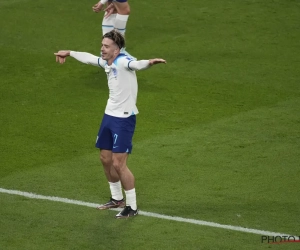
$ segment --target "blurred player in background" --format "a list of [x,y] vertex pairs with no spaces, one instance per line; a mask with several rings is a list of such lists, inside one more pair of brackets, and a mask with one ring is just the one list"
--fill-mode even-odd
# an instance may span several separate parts
[[102,0],[96,4],[92,7],[93,11],[97,13],[101,11],[101,10],[105,10],[105,13],[103,17],[102,26],[102,31],[103,35],[110,31],[114,29],[117,29],[121,34],[125,35],[126,27],[127,23],[130,13],[130,8],[129,4],[127,0],[115,0],[111,1],[107,0]]
[[[102,22],[102,31],[103,35],[115,29],[119,31],[124,37],[125,35],[126,27],[130,12],[130,8],[129,4],[127,0],[101,0],[96,4],[92,7],[93,11],[97,13],[104,9],[105,13]],[[136,60],[136,58],[130,55],[126,50],[126,48],[122,48],[122,52]]]

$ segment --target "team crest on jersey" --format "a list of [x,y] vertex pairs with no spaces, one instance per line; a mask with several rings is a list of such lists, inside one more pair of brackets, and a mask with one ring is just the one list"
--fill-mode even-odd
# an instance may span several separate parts
[[105,66],[105,71],[107,75],[107,78],[114,77],[116,80],[117,78],[117,69],[114,67],[109,66]]
[[117,78],[117,72],[116,68],[112,68],[112,72],[115,78],[116,76]]

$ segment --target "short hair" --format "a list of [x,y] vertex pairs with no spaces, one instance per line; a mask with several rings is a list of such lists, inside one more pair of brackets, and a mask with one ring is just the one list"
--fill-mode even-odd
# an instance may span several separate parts
[[119,48],[120,49],[125,48],[125,39],[123,35],[115,29],[111,31],[105,34],[104,34],[102,38],[108,38],[115,42]]

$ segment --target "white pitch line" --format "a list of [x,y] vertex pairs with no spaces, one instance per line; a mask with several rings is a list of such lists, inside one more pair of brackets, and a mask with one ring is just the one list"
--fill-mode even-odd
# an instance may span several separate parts
[[[145,216],[168,220],[174,221],[194,224],[199,225],[225,229],[255,234],[269,236],[293,236],[288,234],[273,232],[248,228],[241,227],[237,226],[227,225],[211,222],[193,219],[178,217],[171,216],[160,214],[148,212],[139,210],[139,214]],[[100,205],[99,204],[74,200],[70,199],[51,196],[45,196],[32,193],[15,190],[12,190],[0,188],[0,193],[12,194],[34,199],[47,200],[65,203],[78,205],[95,208]],[[114,210],[120,211],[120,209],[111,209]]]

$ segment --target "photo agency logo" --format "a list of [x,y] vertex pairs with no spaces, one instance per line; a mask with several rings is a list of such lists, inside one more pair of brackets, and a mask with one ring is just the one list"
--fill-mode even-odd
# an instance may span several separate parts
[[300,243],[300,236],[283,236],[285,235],[272,236],[262,235],[261,238],[261,243],[274,244],[292,243]]

